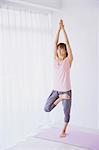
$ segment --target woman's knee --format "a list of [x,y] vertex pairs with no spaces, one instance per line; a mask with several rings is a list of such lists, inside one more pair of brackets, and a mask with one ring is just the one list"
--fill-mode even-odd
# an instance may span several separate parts
[[46,112],[50,112],[51,111],[49,107],[44,107],[44,111]]

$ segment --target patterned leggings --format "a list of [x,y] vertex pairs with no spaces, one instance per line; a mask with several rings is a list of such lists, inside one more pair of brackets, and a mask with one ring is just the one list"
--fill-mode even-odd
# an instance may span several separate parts
[[62,100],[63,109],[64,113],[64,121],[68,123],[70,119],[70,112],[71,106],[72,94],[72,90],[71,90],[64,92],[53,90],[52,90],[51,94],[50,94],[44,107],[44,109],[46,112],[50,112],[56,105],[53,103],[57,100],[55,99],[58,99],[60,94],[66,94],[70,96],[70,99],[66,99]]

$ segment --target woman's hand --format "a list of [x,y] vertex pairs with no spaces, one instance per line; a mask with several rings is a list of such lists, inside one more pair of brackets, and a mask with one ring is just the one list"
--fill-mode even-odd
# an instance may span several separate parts
[[63,20],[60,20],[59,25],[60,25],[60,29],[63,29],[64,27],[64,25]]

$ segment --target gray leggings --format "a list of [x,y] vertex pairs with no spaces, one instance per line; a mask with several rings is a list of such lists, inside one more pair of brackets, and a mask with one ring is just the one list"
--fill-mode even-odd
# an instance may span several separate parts
[[62,100],[63,109],[64,113],[64,121],[68,123],[70,119],[70,112],[71,106],[72,94],[72,90],[71,90],[64,92],[53,90],[52,90],[51,94],[49,96],[45,105],[44,109],[46,112],[50,112],[56,105],[53,103],[57,100],[55,99],[58,99],[60,94],[64,94],[65,93],[69,95],[70,97],[70,99],[66,99]]

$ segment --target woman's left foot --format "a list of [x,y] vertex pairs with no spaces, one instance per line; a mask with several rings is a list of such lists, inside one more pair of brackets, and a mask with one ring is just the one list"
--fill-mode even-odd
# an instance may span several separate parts
[[66,137],[66,134],[63,130],[60,135],[61,139],[63,137]]

